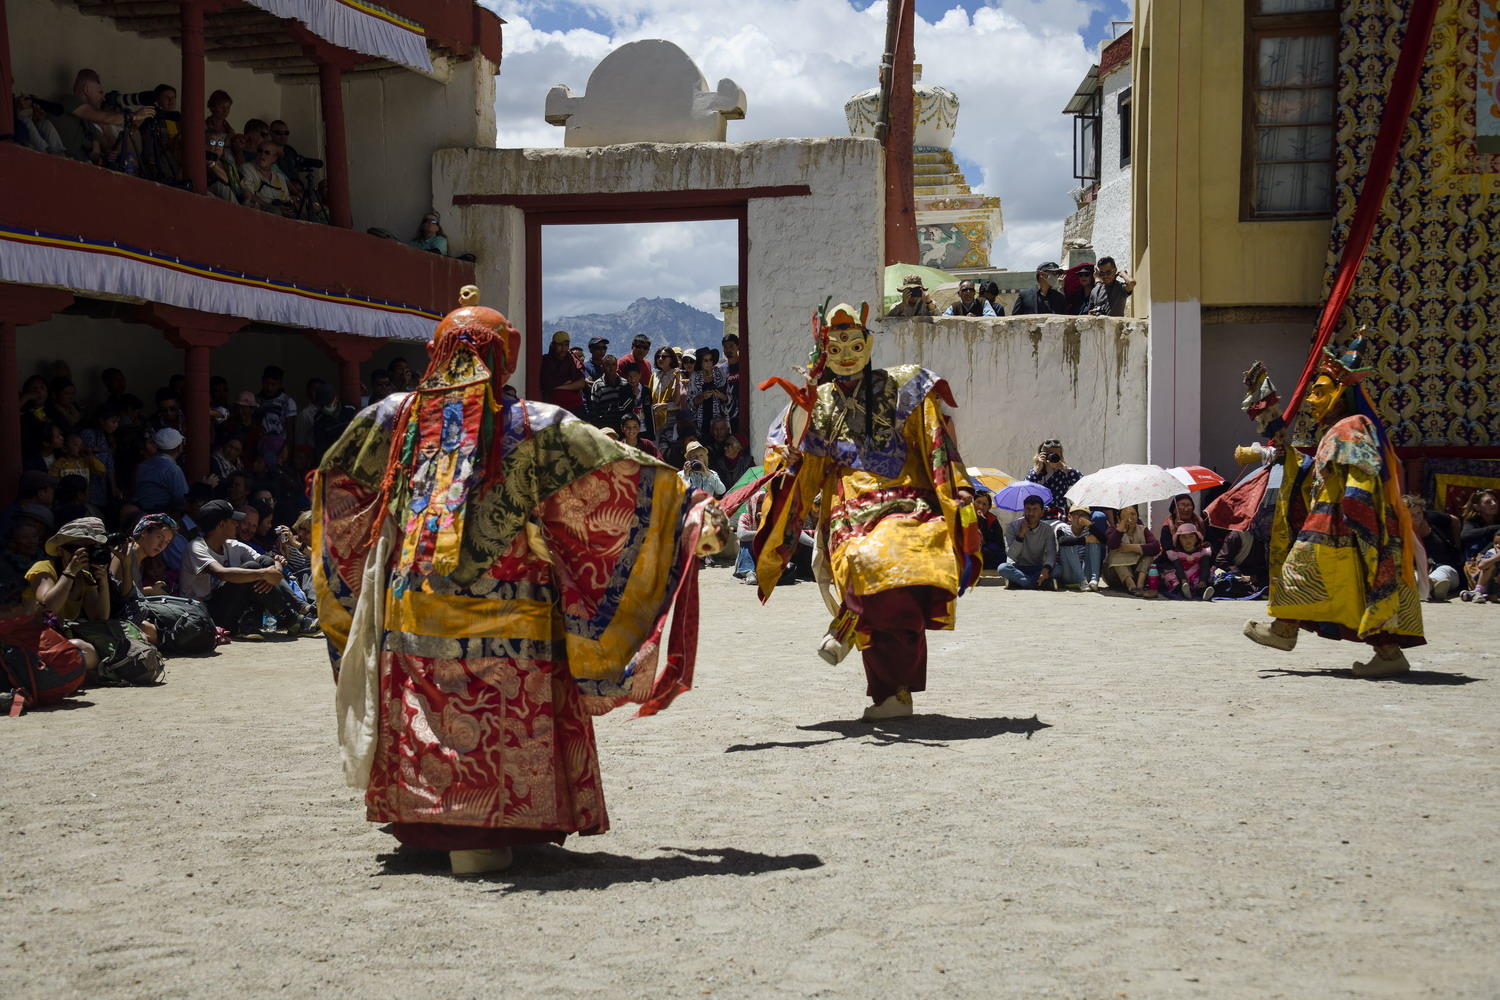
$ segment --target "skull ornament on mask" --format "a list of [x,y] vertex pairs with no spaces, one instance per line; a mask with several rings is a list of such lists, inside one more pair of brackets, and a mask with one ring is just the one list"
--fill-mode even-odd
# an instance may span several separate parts
[[837,376],[844,377],[856,375],[869,366],[871,353],[869,332],[862,319],[852,306],[840,303],[828,313],[827,320],[825,351],[826,364]]

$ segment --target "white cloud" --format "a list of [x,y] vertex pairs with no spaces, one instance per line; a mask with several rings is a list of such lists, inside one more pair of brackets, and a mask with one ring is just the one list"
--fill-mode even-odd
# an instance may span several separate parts
[[[885,25],[884,2],[858,11],[845,0],[739,0],[733,6],[690,0],[595,0],[582,4],[527,0],[506,4],[485,0],[506,18],[504,64],[496,86],[499,146],[559,146],[564,133],[541,119],[545,93],[560,82],[581,93],[596,62],[619,44],[642,38],[666,38],[682,46],[711,83],[730,77],[748,93],[747,118],[729,125],[731,140],[847,134],[842,104],[848,97],[875,84]],[[980,168],[970,186],[1001,198],[1007,228],[991,254],[995,265],[1022,268],[1059,256],[1062,220],[1071,210],[1071,121],[1059,113],[1093,60],[1079,32],[1106,0],[998,0],[970,14],[957,5],[934,21],[917,21],[917,61],[924,65],[924,80],[955,90],[963,101],[953,153]],[[559,314],[551,288],[569,287],[585,301],[571,281],[556,282],[553,261],[567,256],[569,266],[626,268],[607,286],[640,288],[636,280],[699,305],[716,299],[718,285],[734,280],[734,237],[705,239],[681,235],[648,249],[646,233],[668,227],[617,227],[616,231],[572,234],[558,243],[568,249],[548,254],[548,314]],[[534,26],[539,23],[592,24],[552,32]],[[654,274],[639,263],[648,259],[660,268]]]

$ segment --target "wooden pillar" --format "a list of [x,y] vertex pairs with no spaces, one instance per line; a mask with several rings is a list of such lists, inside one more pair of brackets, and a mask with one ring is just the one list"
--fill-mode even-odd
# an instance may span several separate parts
[[363,395],[360,365],[368,360],[385,341],[341,332],[309,330],[308,335],[322,347],[339,368],[339,380],[340,396],[344,402],[359,409]]
[[15,128],[13,101],[13,80],[11,68],[12,64],[6,14],[6,0],[0,0],[0,141],[9,141],[14,134]]
[[342,100],[342,69],[339,63],[321,54],[318,59],[320,92],[325,136],[324,156],[328,183],[328,197],[330,220],[334,225],[346,228],[352,227],[344,114]]
[[895,9],[890,16],[898,18],[890,87],[890,126],[885,139],[885,264],[919,263],[919,255],[914,200],[914,102],[913,85],[915,0],[889,0]]
[[19,391],[21,380],[17,350],[17,329],[21,326],[42,322],[72,303],[73,297],[69,292],[16,284],[0,284],[0,504],[8,504],[14,499],[21,468],[21,449]]
[[201,194],[207,194],[207,164],[205,156],[205,132],[204,8],[200,0],[185,0],[180,9],[181,31],[181,89],[179,106],[182,113],[182,156],[187,177],[193,190]]
[[190,481],[202,479],[209,472],[212,441],[212,424],[209,409],[209,381],[211,374],[211,349],[227,342],[230,336],[248,323],[249,319],[208,313],[156,303],[140,306],[139,319],[163,331],[170,343],[184,350],[185,398],[182,403],[187,424],[186,473]]

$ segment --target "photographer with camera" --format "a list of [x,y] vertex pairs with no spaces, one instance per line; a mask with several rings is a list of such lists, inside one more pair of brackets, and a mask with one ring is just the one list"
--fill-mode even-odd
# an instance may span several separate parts
[[1062,443],[1055,439],[1048,439],[1042,443],[1034,460],[1033,470],[1027,475],[1027,480],[1045,486],[1051,493],[1051,500],[1046,509],[1046,517],[1051,518],[1064,518],[1069,508],[1066,493],[1082,476],[1078,471],[1065,463]]
[[207,166],[208,191],[211,195],[234,204],[241,204],[243,200],[243,189],[240,167],[228,153],[229,139],[223,132],[211,131],[205,135]]
[[324,166],[324,160],[302,155],[289,144],[290,130],[286,122],[278,119],[271,122],[269,128],[270,139],[279,149],[277,167],[288,180],[293,202],[293,217],[307,221],[328,223],[327,213],[318,192],[318,185],[313,176],[313,171]]
[[702,442],[694,441],[688,447],[685,454],[685,461],[679,476],[691,487],[710,494],[716,498],[723,496],[727,489],[720,477],[709,466],[709,450]]
[[154,116],[156,109],[150,106],[127,109],[117,101],[108,102],[99,75],[94,70],[85,68],[77,72],[72,93],[58,100],[62,112],[55,123],[66,154],[75,159],[100,165],[115,151],[116,140],[114,128],[127,129]]
[[886,315],[900,317],[923,316],[937,316],[939,311],[932,299],[928,297],[920,276],[914,274],[905,276],[902,284],[900,300]]
[[259,144],[253,160],[247,160],[241,169],[243,191],[248,205],[289,218],[294,216],[294,203],[289,181],[276,164],[280,151],[274,143],[267,141]]
[[65,620],[87,620],[102,621],[109,618],[111,608],[108,569],[112,557],[103,523],[98,517],[83,517],[65,524],[44,544],[47,558],[36,561],[25,574],[29,585],[26,596],[43,610]]

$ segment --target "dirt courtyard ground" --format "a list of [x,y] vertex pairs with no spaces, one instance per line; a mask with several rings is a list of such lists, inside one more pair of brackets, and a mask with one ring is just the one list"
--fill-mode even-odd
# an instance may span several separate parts
[[662,716],[636,721],[619,712],[600,721],[599,738],[613,831],[519,854],[513,871],[477,882],[448,878],[443,858],[394,853],[394,841],[364,821],[360,797],[339,780],[327,661],[319,641],[231,645],[218,657],[173,661],[162,688],[90,691],[71,708],[0,721],[7,773],[0,806],[1,989],[7,997],[847,997],[1493,997],[1500,993],[1499,786],[1500,609],[1427,605],[1429,643],[1411,657],[1418,670],[1404,682],[1355,680],[1345,671],[1357,647],[1305,639],[1292,655],[1251,646],[1238,629],[1262,604],[1150,602],[1101,595],[1014,593],[986,585],[961,601],[958,632],[933,635],[929,688],[913,720],[875,726],[854,722],[864,701],[857,659],[831,669],[811,655],[825,621],[811,585],[780,590],[766,608],[722,569],[706,573],[699,685]]

